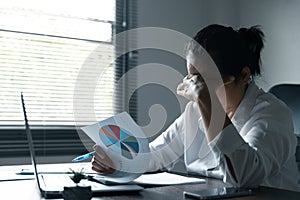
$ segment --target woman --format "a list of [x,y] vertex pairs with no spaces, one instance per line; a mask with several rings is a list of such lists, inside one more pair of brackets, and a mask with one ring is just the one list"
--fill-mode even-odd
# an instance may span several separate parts
[[[260,54],[263,47],[263,33],[258,27],[242,28],[236,31],[231,28],[218,25],[210,25],[199,31],[187,47],[187,65],[188,75],[178,87],[177,93],[191,100],[187,105],[184,112],[169,128],[150,144],[151,156],[148,172],[163,169],[170,169],[182,158],[188,172],[211,177],[219,178],[226,182],[238,187],[255,187],[260,185],[299,191],[297,184],[298,174],[295,158],[296,138],[293,133],[293,128],[290,111],[283,103],[270,94],[264,92],[258,88],[252,79],[253,76],[260,74]],[[108,166],[112,163],[100,147],[95,146],[96,153],[92,162],[94,170],[101,173],[110,173],[115,170]]]

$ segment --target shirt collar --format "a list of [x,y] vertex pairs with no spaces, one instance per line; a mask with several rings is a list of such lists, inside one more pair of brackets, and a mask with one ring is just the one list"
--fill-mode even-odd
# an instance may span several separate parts
[[239,132],[245,123],[249,118],[250,117],[250,113],[254,106],[258,95],[261,91],[257,86],[253,80],[248,86],[248,87],[244,96],[235,113],[232,119],[232,122]]

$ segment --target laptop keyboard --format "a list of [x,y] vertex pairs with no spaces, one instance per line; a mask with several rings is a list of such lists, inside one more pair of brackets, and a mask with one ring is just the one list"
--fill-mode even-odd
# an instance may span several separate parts
[[45,188],[49,189],[50,190],[63,190],[63,187],[66,186],[74,186],[76,185],[71,179],[69,175],[65,174],[40,174],[41,181],[44,183]]
[[[76,184],[70,179],[70,175],[66,174],[39,174],[39,178],[41,183],[42,181],[41,187],[43,190],[48,191],[58,191],[62,192],[64,188],[64,186],[75,186]],[[100,191],[105,192],[105,191],[109,192],[114,191],[129,191],[140,190],[143,188],[142,187],[135,185],[112,185],[112,186],[86,180],[82,180],[79,185],[86,186],[91,186],[92,191]]]

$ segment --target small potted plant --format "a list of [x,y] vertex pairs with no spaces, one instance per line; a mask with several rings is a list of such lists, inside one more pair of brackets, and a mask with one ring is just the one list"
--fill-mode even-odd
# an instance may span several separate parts
[[86,179],[86,177],[83,173],[83,167],[79,172],[74,170],[70,169],[73,174],[71,177],[70,175],[70,177],[76,185],[77,186],[68,187],[64,187],[64,190],[62,195],[65,200],[89,200],[93,197],[92,196],[91,186],[87,186],[79,185],[79,184],[82,179]]

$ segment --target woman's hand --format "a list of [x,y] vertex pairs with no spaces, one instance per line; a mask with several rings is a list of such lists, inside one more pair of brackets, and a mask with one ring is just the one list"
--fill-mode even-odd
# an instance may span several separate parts
[[207,87],[204,81],[200,75],[187,75],[183,80],[183,82],[178,85],[177,90],[177,94],[182,96],[192,101],[198,102],[200,98],[201,99],[205,100],[205,97],[209,95]]
[[[216,89],[218,89],[216,82],[213,81],[216,79],[207,79],[208,83],[206,84],[200,75],[189,75],[184,78],[182,83],[178,85],[177,92],[178,94],[187,98],[188,99],[193,101],[197,103],[202,119],[207,140],[209,142],[213,140],[219,132],[231,122],[228,118],[218,98],[216,93]],[[214,109],[214,113],[218,113],[214,117],[213,121],[220,121],[220,123],[214,123],[210,124],[211,119],[212,115],[212,109]],[[211,88],[211,94],[208,87],[208,86],[212,87]],[[223,123],[225,126],[218,126]],[[216,116],[222,118],[216,118]]]
[[99,173],[106,174],[110,174],[114,172],[115,170],[115,169],[114,165],[112,161],[107,155],[101,147],[97,145],[93,145],[95,146],[93,147],[95,151],[94,156],[92,160],[92,170],[93,170]]

